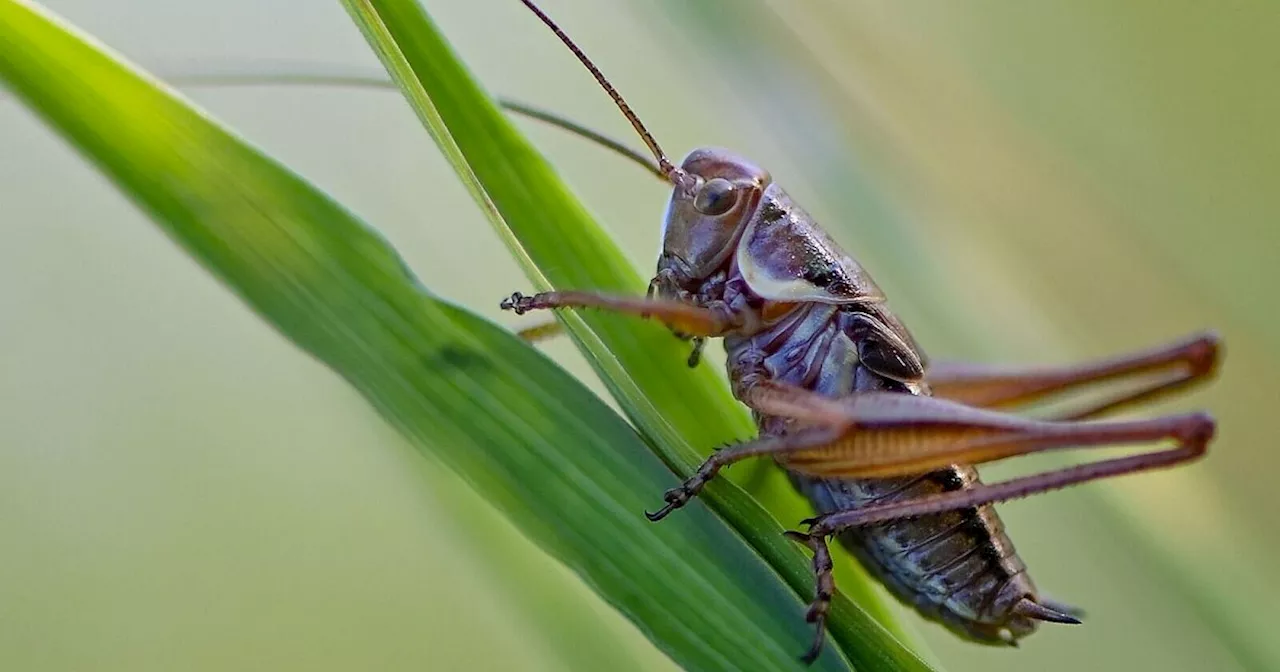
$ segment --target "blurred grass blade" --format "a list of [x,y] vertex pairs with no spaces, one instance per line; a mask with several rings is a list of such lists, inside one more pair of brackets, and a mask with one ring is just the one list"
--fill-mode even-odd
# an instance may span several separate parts
[[[164,78],[170,83],[185,87],[295,86],[314,87],[337,87],[398,92],[398,86],[383,74],[331,65],[315,66],[273,62],[269,67],[226,64],[216,67],[201,67],[198,71],[187,68]],[[908,645],[918,644],[918,636],[911,625],[897,617],[903,608],[884,599],[884,593],[875,586],[864,570],[842,547],[833,546],[832,552],[841,591],[852,598],[859,607],[874,617],[896,637]],[[766,460],[739,466],[722,476],[737,482],[761,501],[777,520],[797,520],[812,514],[787,481]],[[722,397],[724,388],[714,383],[707,391]],[[587,333],[583,345],[596,345],[595,334]],[[736,407],[727,418],[745,417],[741,407]],[[664,332],[658,336],[663,345],[670,345],[672,341]],[[676,375],[687,373],[686,367],[680,367]]]
[[[558,287],[642,294],[645,283],[537,152],[504,117],[466,71],[420,6],[412,0],[343,1],[429,131],[538,289]],[[634,423],[650,439],[661,457],[681,474],[690,473],[711,448],[755,433],[743,408],[732,399],[724,383],[705,365],[691,371],[685,364],[688,350],[661,327],[599,312],[561,316],[578,345]],[[702,496],[807,600],[814,583],[806,555],[782,537],[778,521],[733,483],[719,478]],[[842,596],[834,607],[831,635],[855,664],[876,669],[924,669],[928,666],[866,612]],[[889,618],[878,593],[868,588],[865,577],[842,577],[841,589],[867,600],[881,618]],[[804,516],[793,495],[771,498],[771,510],[790,522]],[[650,500],[657,504],[660,493],[655,490]]]
[[[282,333],[344,377],[419,448],[453,468],[539,544],[567,564],[634,622],[680,665],[693,670],[801,669],[796,657],[809,636],[796,595],[743,542],[706,511],[694,509],[662,526],[648,524],[639,513],[672,478],[630,427],[568,374],[502,329],[425,294],[388,244],[327,196],[28,2],[0,0],[0,79],[152,216],[158,225]],[[848,669],[833,647],[817,669]]]

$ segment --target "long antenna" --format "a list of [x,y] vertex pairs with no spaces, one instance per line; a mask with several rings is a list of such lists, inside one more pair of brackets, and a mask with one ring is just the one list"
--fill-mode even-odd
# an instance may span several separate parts
[[509,99],[500,98],[496,100],[500,106],[507,110],[551,125],[595,143],[644,167],[647,171],[661,179],[667,180],[671,166],[666,171],[643,153],[609,137],[551,112]]
[[658,163],[658,168],[669,181],[677,184],[684,173],[670,162],[654,138],[623,98],[588,57],[557,24],[530,0],[522,0],[523,4],[528,8],[546,25],[551,29],[589,71],[618,107],[638,133],[653,154]]
[[[223,87],[281,85],[308,86],[332,86],[362,88],[395,92],[398,88],[391,80],[377,75],[342,73],[336,74],[303,70],[283,70],[265,73],[232,69],[224,71],[181,73],[161,77],[167,82],[178,87]],[[498,105],[510,112],[548,124],[597,144],[637,164],[660,179],[667,181],[668,176],[653,159],[639,151],[611,138],[548,110],[505,98],[497,98]],[[0,101],[4,101],[5,95],[0,92]]]

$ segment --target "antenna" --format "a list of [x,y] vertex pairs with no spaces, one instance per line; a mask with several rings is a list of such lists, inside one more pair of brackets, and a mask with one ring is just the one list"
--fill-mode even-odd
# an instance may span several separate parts
[[[643,167],[650,173],[663,180],[668,180],[668,174],[663,168],[641,152],[627,146],[622,143],[554,113],[522,103],[507,99],[500,98],[496,100],[500,106],[508,111],[546,123],[595,143]],[[668,166],[668,170],[674,170],[673,167]]]
[[540,20],[552,30],[590,72],[639,134],[658,162],[658,168],[667,180],[678,184],[685,173],[671,163],[654,138],[623,98],[588,57],[559,26],[530,0],[521,0]]
[[[183,72],[162,77],[167,83],[180,87],[286,86],[333,86],[392,91],[399,90],[392,81],[376,74],[315,72],[305,69],[284,69],[274,72],[239,71],[234,69],[187,73]],[[510,112],[548,124],[597,144],[637,164],[660,179],[666,181],[668,177],[654,160],[637,150],[553,112],[509,99],[497,98],[496,104]],[[6,99],[0,92],[0,103]]]
[[[314,71],[303,68],[281,66],[275,71],[242,70],[236,67],[190,72],[179,70],[169,76],[162,73],[161,79],[180,88],[192,87],[313,86],[319,87],[334,86],[389,91],[394,92],[398,90],[395,83],[382,76],[360,72],[329,72],[336,67],[328,67],[323,71]],[[597,144],[643,167],[646,171],[664,181],[668,181],[668,175],[648,156],[615,140],[553,112],[527,104],[504,98],[496,98],[496,104],[510,112],[543,122]],[[7,100],[6,94],[0,91],[0,106]]]

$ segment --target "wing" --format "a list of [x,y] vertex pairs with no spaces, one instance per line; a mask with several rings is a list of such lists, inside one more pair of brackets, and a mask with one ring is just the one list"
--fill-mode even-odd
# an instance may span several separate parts
[[883,293],[865,269],[847,253],[803,210],[776,184],[771,184],[765,191],[757,208],[746,228],[737,249],[737,262],[739,269],[750,288],[764,298],[777,301],[804,301],[834,304],[873,303],[885,301]]

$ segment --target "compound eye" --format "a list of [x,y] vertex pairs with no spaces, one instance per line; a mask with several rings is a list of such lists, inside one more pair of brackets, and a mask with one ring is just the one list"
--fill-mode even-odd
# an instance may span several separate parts
[[696,195],[693,203],[696,210],[703,215],[715,216],[724,214],[732,208],[738,199],[738,193],[734,184],[724,178],[713,178],[705,183]]

